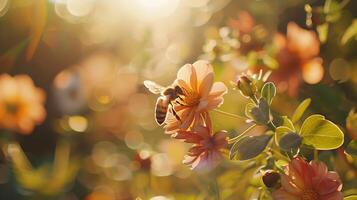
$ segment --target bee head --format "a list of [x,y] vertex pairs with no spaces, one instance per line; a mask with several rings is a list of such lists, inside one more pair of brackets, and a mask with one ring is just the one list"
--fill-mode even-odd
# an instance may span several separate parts
[[174,89],[176,93],[176,94],[181,95],[183,95],[184,94],[181,88],[177,85],[174,87]]
[[165,95],[170,96],[174,96],[175,94],[175,89],[173,88],[168,88],[162,93]]

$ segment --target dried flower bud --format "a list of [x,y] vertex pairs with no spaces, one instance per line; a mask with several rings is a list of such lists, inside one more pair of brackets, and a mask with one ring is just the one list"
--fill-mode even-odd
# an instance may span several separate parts
[[256,87],[252,84],[252,82],[248,77],[243,75],[244,76],[240,76],[239,79],[237,83],[237,88],[241,91],[242,95],[243,95],[247,97],[252,97],[256,91]]
[[266,187],[271,188],[277,186],[280,180],[280,174],[274,171],[267,171],[263,176],[262,178],[263,182],[264,183]]

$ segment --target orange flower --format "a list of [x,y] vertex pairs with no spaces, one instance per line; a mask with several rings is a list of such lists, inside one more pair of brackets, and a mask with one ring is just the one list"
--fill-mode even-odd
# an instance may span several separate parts
[[340,179],[337,173],[329,171],[328,170],[325,164],[319,161],[313,161],[308,163],[303,159],[298,157],[298,158],[293,159],[287,167],[284,174],[281,175],[281,181],[282,187],[274,192],[273,193],[273,200],[278,200],[342,200],[343,196],[341,192],[342,188],[342,184]]
[[296,96],[302,80],[310,84],[315,84],[322,80],[324,72],[322,64],[322,59],[318,57],[320,49],[320,43],[315,32],[303,29],[293,22],[290,22],[287,27],[287,36],[285,37],[278,33],[274,39],[274,43],[278,50],[276,57],[280,67],[278,71],[272,74],[271,78],[278,83],[278,87],[282,90],[288,89],[288,94],[291,96]]
[[187,64],[179,69],[175,83],[180,86],[184,94],[177,104],[173,107],[181,120],[177,120],[172,113],[167,116],[165,129],[167,133],[172,133],[178,130],[186,130],[192,127],[196,124],[204,124],[210,127],[210,121],[208,111],[218,107],[224,102],[223,95],[227,93],[227,88],[223,82],[214,82],[213,79],[214,78],[213,69],[209,62],[200,60],[192,64]]
[[35,87],[33,82],[29,76],[25,75],[19,75],[12,77],[6,74],[2,74],[4,75],[0,75],[0,128],[16,131],[23,134],[29,134],[33,129],[35,124],[41,123],[45,119],[46,112],[43,106],[45,99],[45,93],[40,89]]
[[185,143],[190,143],[195,144],[189,149],[188,154],[185,158],[184,163],[191,166],[191,170],[196,168],[199,169],[205,168],[207,169],[215,167],[223,157],[220,150],[224,148],[228,145],[226,138],[226,131],[221,131],[217,132],[212,136],[210,128],[201,126],[195,126],[192,131],[178,131],[173,137],[177,139],[183,139]]

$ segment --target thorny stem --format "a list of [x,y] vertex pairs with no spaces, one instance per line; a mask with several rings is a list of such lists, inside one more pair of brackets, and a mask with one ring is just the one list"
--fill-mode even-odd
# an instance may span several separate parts
[[228,140],[228,143],[231,144],[237,141],[248,132],[253,129],[253,128],[257,126],[257,124],[253,124],[253,125],[249,127],[243,132],[237,136]]
[[229,113],[218,109],[214,109],[214,111],[216,111],[218,113],[228,116],[239,119],[243,119],[246,120],[247,118],[246,117],[235,114]]

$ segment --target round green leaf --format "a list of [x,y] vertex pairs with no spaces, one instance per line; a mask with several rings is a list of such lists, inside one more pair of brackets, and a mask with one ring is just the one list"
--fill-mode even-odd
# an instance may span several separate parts
[[279,142],[284,135],[290,132],[294,132],[295,131],[286,126],[280,126],[276,128],[275,133],[275,141],[278,146],[279,144]]
[[312,115],[305,120],[300,130],[300,134],[303,138],[302,143],[313,147],[319,150],[328,150],[335,149],[339,147],[343,144],[344,138],[343,132],[339,128],[337,125],[330,121],[325,119],[323,115]]
[[295,111],[291,119],[292,119],[292,122],[295,123],[300,119],[310,104],[311,103],[311,99],[309,98],[307,99],[306,99],[302,102],[300,104]]
[[254,107],[250,112],[251,115],[255,122],[259,124],[266,124],[269,122],[270,118],[270,109],[268,104],[264,97],[259,100],[259,104],[258,107]]
[[251,159],[259,155],[266,147],[271,137],[270,135],[263,135],[259,136],[248,136],[243,138],[234,144],[231,149],[230,153],[230,157],[231,159],[235,157],[240,160],[246,160]]
[[275,83],[270,82],[266,82],[268,83],[265,83],[261,91],[261,96],[265,98],[269,105],[270,104],[271,104],[274,97],[275,97],[276,93],[276,88],[274,84]]
[[294,131],[295,131],[295,128],[292,121],[286,116],[282,116],[283,122],[282,126],[285,126],[289,128]]
[[284,151],[290,152],[290,151],[298,149],[301,145],[302,139],[299,134],[292,132],[291,132],[282,136],[282,137],[279,142],[279,144],[280,148]]

